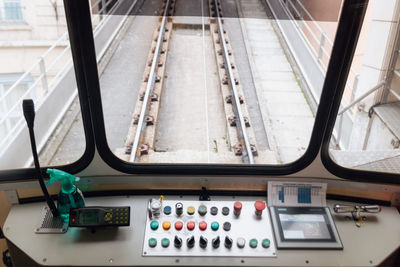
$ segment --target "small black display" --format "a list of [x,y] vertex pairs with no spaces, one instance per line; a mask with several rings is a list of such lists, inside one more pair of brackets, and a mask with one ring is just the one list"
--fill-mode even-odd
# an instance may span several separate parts
[[90,210],[81,211],[79,218],[79,223],[83,225],[97,225],[99,222],[99,211],[94,209]]

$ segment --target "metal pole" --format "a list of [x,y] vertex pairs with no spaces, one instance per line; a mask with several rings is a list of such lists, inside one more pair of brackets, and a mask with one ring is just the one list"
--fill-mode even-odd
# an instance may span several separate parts
[[41,74],[40,75],[42,85],[43,95],[43,96],[47,94],[48,92],[48,84],[46,72],[45,63],[43,57],[40,57],[39,63],[40,71]]

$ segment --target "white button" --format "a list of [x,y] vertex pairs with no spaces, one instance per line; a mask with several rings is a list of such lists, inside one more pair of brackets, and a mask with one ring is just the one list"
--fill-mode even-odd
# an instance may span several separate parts
[[237,241],[237,246],[240,248],[244,248],[246,242],[244,238],[238,238]]

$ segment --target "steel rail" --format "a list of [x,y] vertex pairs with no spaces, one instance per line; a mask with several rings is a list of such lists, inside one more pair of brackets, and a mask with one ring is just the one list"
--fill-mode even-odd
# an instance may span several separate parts
[[222,22],[218,6],[218,0],[213,0],[215,8],[217,23],[218,21],[218,25],[220,40],[220,42],[223,48],[223,54],[225,70],[228,72],[228,84],[231,88],[233,98],[232,101],[232,105],[236,118],[240,121],[236,125],[238,136],[239,141],[242,146],[242,157],[243,163],[254,164],[254,159],[253,154],[251,149],[251,145],[246,131],[246,126],[242,112],[241,113],[240,100],[238,94],[230,60],[223,29]]
[[170,0],[166,0],[165,10],[164,11],[156,46],[154,53],[147,85],[144,96],[140,114],[138,121],[137,128],[130,156],[130,162],[136,162],[139,160],[140,156],[139,146],[144,140],[146,128],[145,119],[149,112],[150,108],[150,97],[154,91],[154,87],[156,78],[156,68],[157,66],[161,48],[163,41],[165,30],[165,25],[168,17],[168,13],[170,6]]

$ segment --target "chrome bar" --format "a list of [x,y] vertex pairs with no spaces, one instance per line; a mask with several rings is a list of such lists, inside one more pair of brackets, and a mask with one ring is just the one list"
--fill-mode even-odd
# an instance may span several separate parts
[[150,107],[149,103],[150,101],[150,96],[154,89],[156,74],[155,70],[158,63],[158,60],[162,44],[163,44],[163,39],[165,31],[165,25],[167,20],[169,7],[170,7],[170,0],[167,0],[167,4],[166,4],[160,28],[160,32],[157,39],[157,42],[152,62],[149,76],[141,109],[140,116],[138,122],[135,136],[130,156],[130,162],[138,162],[140,155],[140,151],[138,151],[140,141],[143,141],[146,128],[146,124],[144,122],[145,118],[149,111]]
[[400,102],[400,95],[392,89],[390,89],[390,91]]
[[246,130],[246,127],[242,112],[241,113],[240,101],[237,90],[231,64],[224,34],[224,30],[222,26],[222,22],[218,6],[218,1],[214,0],[215,9],[217,17],[219,33],[220,35],[220,42],[223,48],[223,55],[225,62],[225,70],[227,70],[229,75],[228,76],[232,90],[232,94],[234,98],[234,104],[232,100],[233,107],[236,116],[239,120],[239,125],[236,126],[238,133],[238,138],[241,144],[245,146],[245,150],[242,148],[242,157],[245,163],[254,164],[254,158],[252,153],[251,146]]
[[342,115],[345,112],[351,108],[356,104],[358,103],[365,98],[375,91],[382,87],[384,84],[385,86],[385,81],[381,81],[375,86],[366,92],[351,103],[340,111],[338,114],[338,116]]

